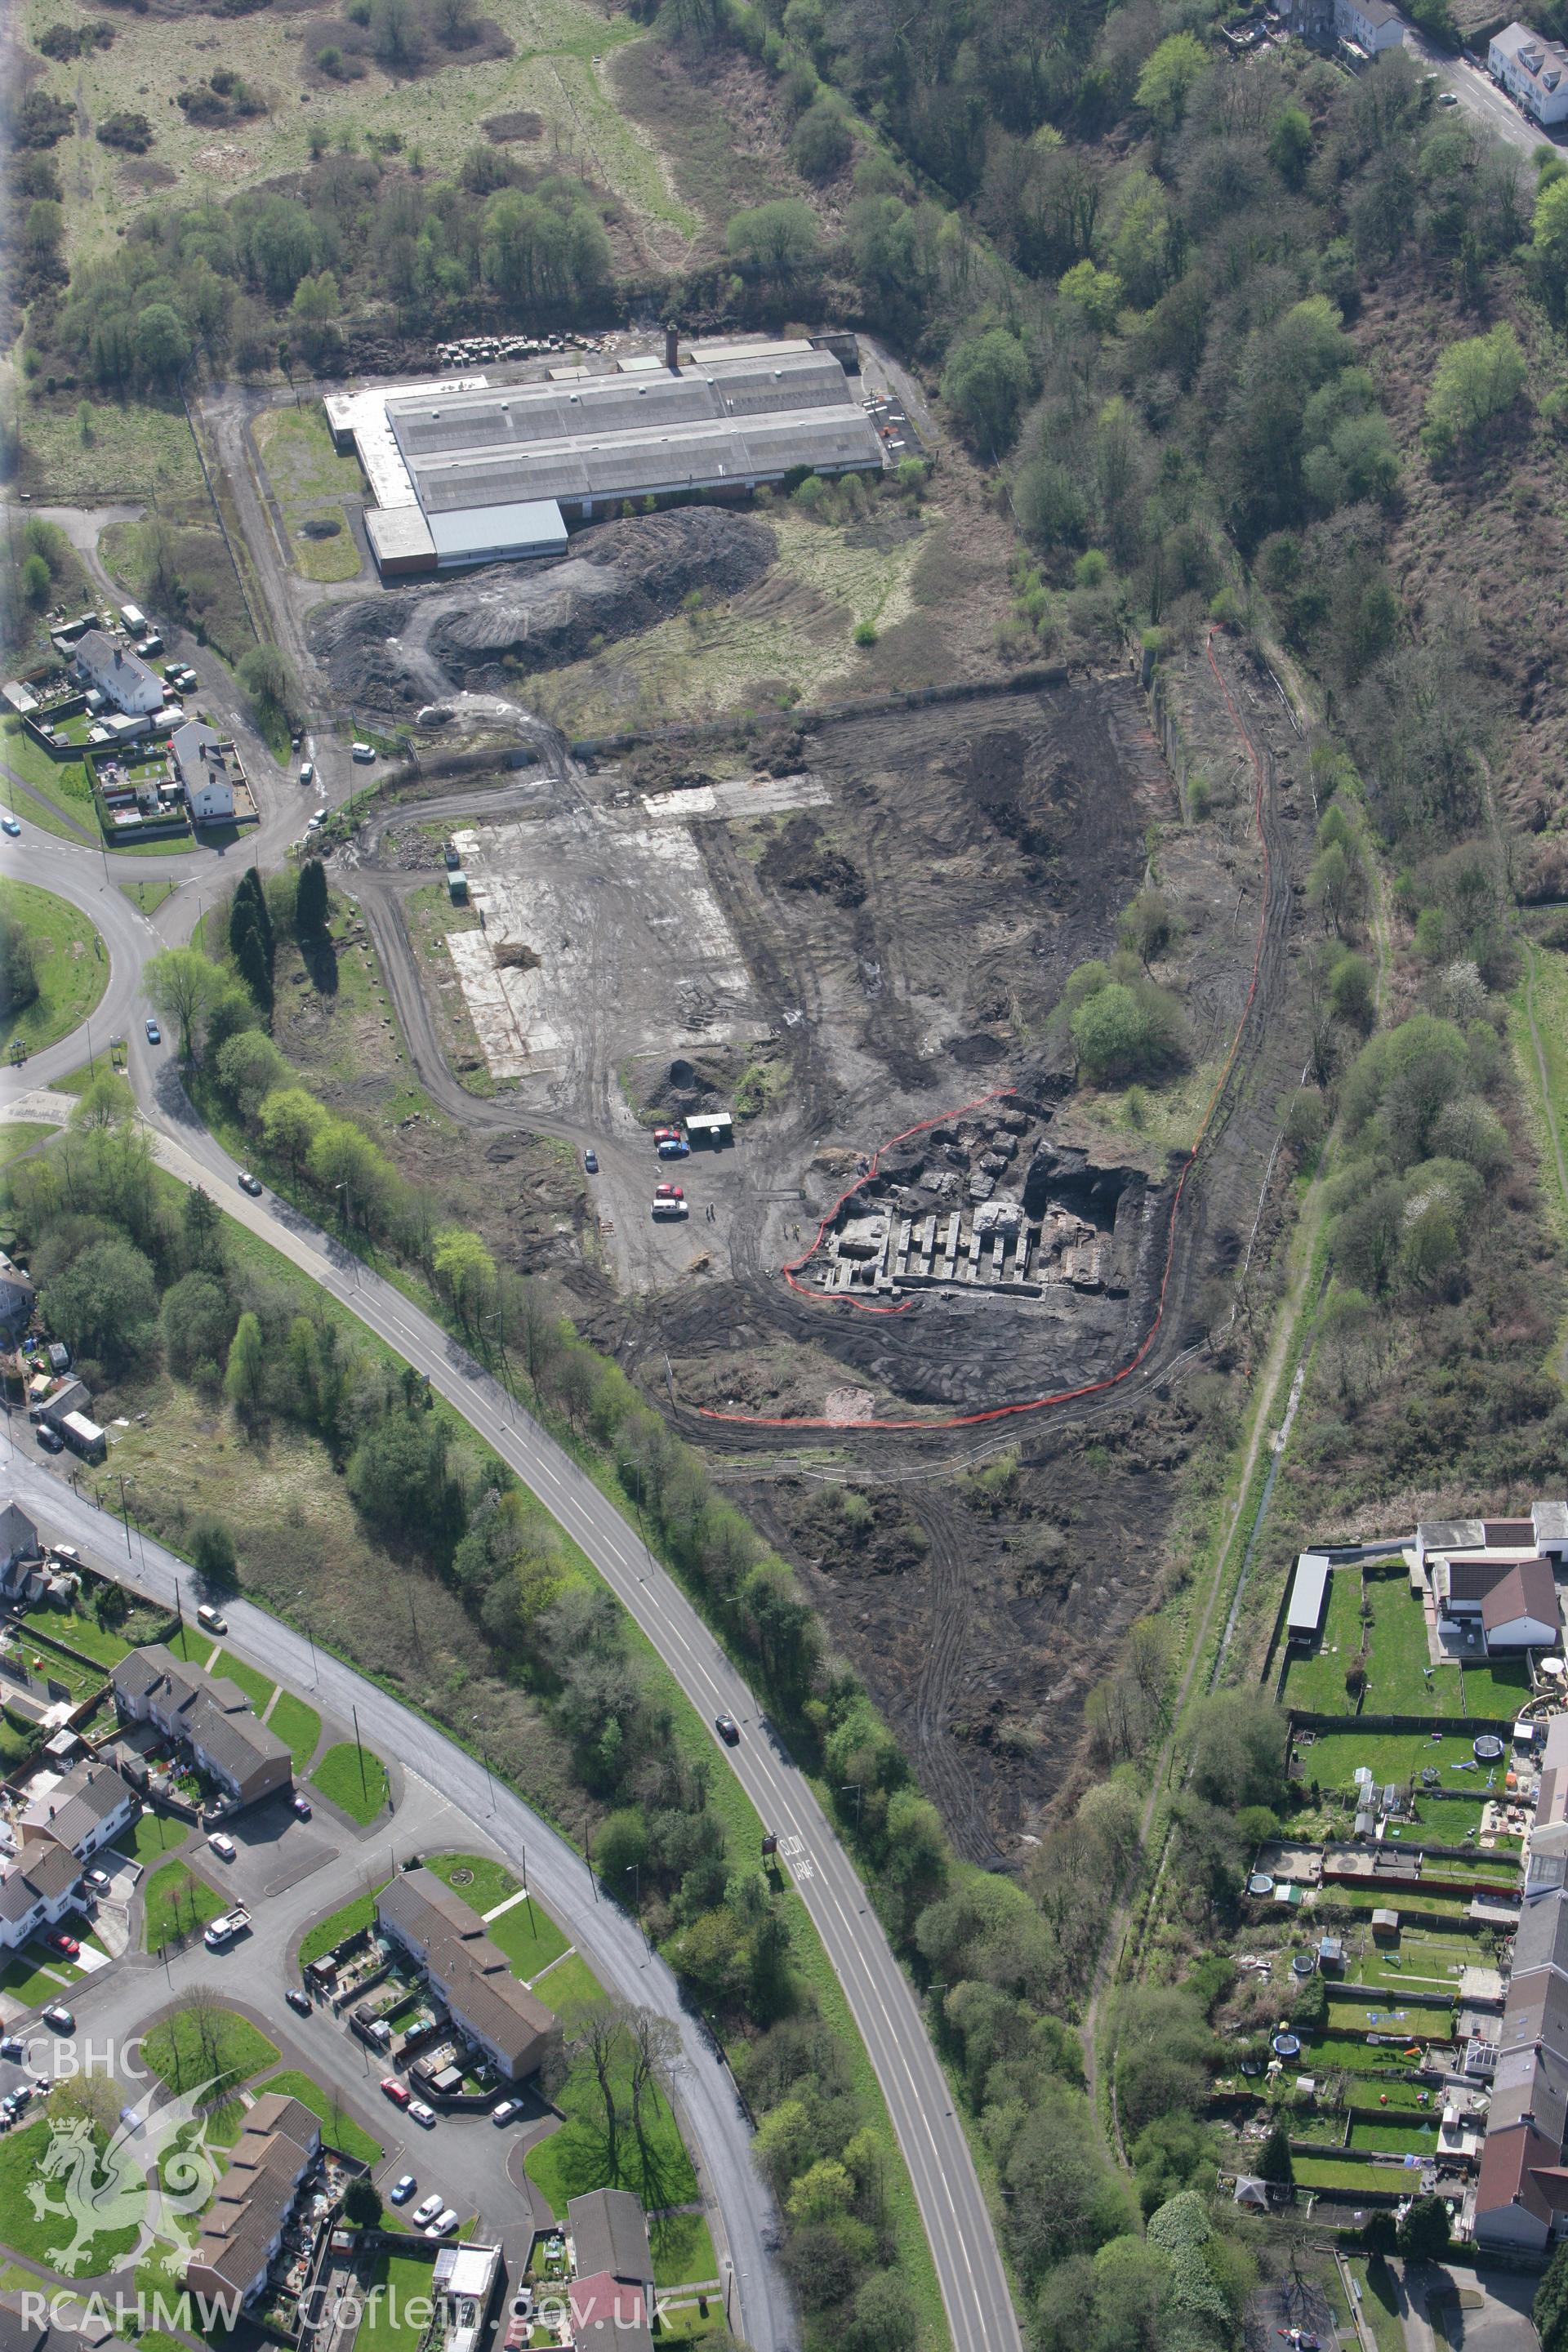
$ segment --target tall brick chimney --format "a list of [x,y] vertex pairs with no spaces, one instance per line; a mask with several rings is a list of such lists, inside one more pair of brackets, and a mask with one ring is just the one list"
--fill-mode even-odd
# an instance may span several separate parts
[[669,373],[679,372],[679,331],[678,324],[674,322],[667,322],[665,329],[665,364]]

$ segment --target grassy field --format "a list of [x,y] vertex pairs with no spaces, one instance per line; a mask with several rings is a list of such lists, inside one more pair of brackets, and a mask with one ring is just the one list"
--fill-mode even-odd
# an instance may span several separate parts
[[1457,1668],[1432,1668],[1423,1609],[1406,1583],[1382,1579],[1367,1587],[1373,1615],[1370,1627],[1366,1711],[1383,1714],[1428,1715],[1458,1714],[1461,1697]]
[[[51,2258],[62,2255],[73,2234],[72,2220],[57,2210],[39,2218],[28,2192],[40,2179],[43,2160],[49,2146],[50,2126],[42,2116],[36,2123],[0,2139],[0,2238],[9,2250],[35,2263],[53,2266]],[[103,2271],[137,2243],[138,2226],[134,2221],[116,2228],[98,2231],[84,2249],[70,2274],[87,2278]]]
[[1437,2118],[1414,2117],[1405,2122],[1384,2123],[1353,2122],[1349,2145],[1352,2151],[1385,2154],[1432,2153],[1437,2132]]
[[460,1895],[462,1900],[481,1916],[520,1891],[521,1882],[500,1861],[463,1852],[424,1856],[424,1865]]
[[489,1071],[468,1006],[446,942],[449,934],[479,928],[479,915],[472,907],[453,907],[445,884],[438,882],[412,890],[398,901],[410,943],[426,983],[426,992],[435,1007],[437,1024],[447,1060],[462,1083],[479,1095],[494,1094],[496,1085]]
[[[283,520],[290,559],[304,578],[325,583],[356,578],[361,569],[361,554],[342,501],[365,495],[364,479],[356,458],[337,456],[322,407],[313,402],[308,406],[279,405],[256,419],[254,436]],[[338,529],[329,536],[310,537],[304,525],[336,522]]]
[[553,1919],[535,1900],[518,1905],[489,1924],[486,1931],[510,1961],[514,1974],[525,1980],[531,1980],[566,1951],[568,1940]]
[[603,1988],[580,1953],[573,1951],[544,1970],[534,1982],[533,1989],[538,1998],[558,2014],[571,2003],[604,1999]]
[[711,610],[666,620],[606,654],[552,670],[530,684],[536,706],[572,736],[596,735],[647,724],[710,718],[786,690],[814,699],[836,683],[873,686],[875,656],[855,646],[854,631],[863,622],[888,628],[911,608],[910,578],[922,544],[918,534],[872,542],[874,531],[826,525],[776,503],[759,515],[778,537],[778,562],[754,588]]
[[[78,417],[79,398],[74,394],[50,401],[36,394],[22,406],[22,484],[36,496],[45,491],[64,503],[87,502],[104,491],[123,490],[141,499],[152,492],[202,497],[204,487],[194,440],[181,406],[160,407],[136,401],[117,402],[101,392],[93,397],[88,437],[84,438]],[[96,163],[110,164],[110,152],[89,140],[67,142],[73,163],[85,150]],[[48,67],[44,79],[68,91],[79,68],[76,62]],[[27,14],[44,23],[59,20],[51,0],[35,0]],[[88,70],[114,76],[113,53],[99,51]],[[67,209],[68,245],[88,216],[74,205]],[[171,28],[160,26],[167,42]]]
[[158,2076],[178,2093],[184,2094],[217,2077],[232,2087],[276,2063],[279,2053],[266,2034],[235,2011],[218,2009],[206,2019],[207,2032],[204,2037],[201,2021],[185,2009],[163,2021],[146,2035],[143,2047],[147,2063]]
[[156,1862],[159,1857],[182,1846],[192,1833],[191,1825],[182,1821],[144,1810],[137,1820],[114,1841],[115,1848],[129,1857],[145,1864]]
[[327,1749],[310,1776],[312,1787],[363,1827],[373,1821],[385,1807],[389,1789],[384,1765],[372,1751],[348,1741]]
[[[89,121],[127,104],[127,89],[162,90],[204,79],[218,63],[235,68],[269,100],[273,112],[214,129],[162,105],[151,110],[156,133],[152,160],[174,175],[175,185],[155,192],[173,203],[216,199],[264,178],[305,168],[311,129],[358,143],[367,128],[396,132],[429,163],[460,158],[486,116],[527,109],[541,117],[539,139],[519,142],[513,152],[540,169],[584,167],[615,194],[632,219],[662,232],[661,250],[678,260],[698,224],[650,142],[620,113],[606,82],[605,63],[617,46],[647,37],[629,17],[602,14],[581,0],[489,0],[485,12],[510,39],[512,55],[448,62],[416,79],[390,79],[367,55],[363,78],[340,85],[310,74],[310,106],[299,103],[307,61],[330,36],[324,23],[302,49],[297,26],[269,11],[227,18],[199,29],[152,16],[115,19],[115,45],[79,59],[43,64],[42,86],[83,107]],[[59,157],[73,198],[66,210],[68,254],[110,248],[151,194],[103,145],[83,137],[64,142]],[[71,0],[26,0],[22,17],[31,45],[51,22],[84,20]],[[147,476],[112,466],[113,437],[103,434],[82,454],[100,458],[94,483],[138,486]],[[63,404],[62,433],[77,438],[74,397]]]
[[8,714],[0,723],[0,753],[6,768],[37,796],[16,793],[7,782],[5,797],[25,826],[29,823],[70,842],[98,841],[101,831],[82,761],[57,761],[27,735],[19,718]]
[[280,1693],[268,1720],[269,1727],[289,1743],[297,1776],[305,1772],[320,1741],[321,1729],[320,1715],[295,1694],[285,1691]]
[[1355,1568],[1340,1568],[1331,1575],[1324,1624],[1319,1647],[1311,1654],[1292,1658],[1286,1678],[1285,1703],[1296,1708],[1326,1714],[1352,1713],[1344,1686],[1344,1674],[1361,1649],[1361,1579]]
[[[671,2111],[661,2097],[645,2111],[645,2130],[641,2143],[629,2129],[620,2137],[614,2170],[609,2167],[602,2124],[595,2121],[598,2095],[586,2063],[574,2064],[555,2100],[568,2119],[561,2129],[531,2149],[525,2168],[559,2218],[564,2218],[567,2199],[596,2188],[617,2187],[631,2190],[647,2209],[683,2204],[698,2199],[696,2178]],[[630,2113],[623,2082],[623,2108]]]
[[33,1122],[16,1121],[0,1125],[0,1171],[4,1170],[37,1145],[60,1131],[53,1126]]
[[257,2094],[276,2093],[298,2098],[321,2123],[331,2142],[344,2154],[372,2166],[380,2161],[384,2153],[384,2147],[355,2123],[311,2077],[297,2071],[286,2070],[256,2085]]
[[299,1958],[301,1967],[331,1950],[353,1935],[372,1926],[374,1915],[374,1895],[379,1888],[358,1898],[325,1917],[309,1931],[300,1945]]
[[88,919],[66,900],[34,885],[0,879],[0,910],[22,926],[34,947],[38,993],[32,1004],[0,1014],[0,1049],[20,1041],[30,1051],[37,1051],[64,1036],[89,1017],[100,1001],[109,977],[109,959],[100,934]]
[[669,2213],[649,2218],[649,2234],[656,2285],[662,2289],[710,2283],[718,2277],[718,2264],[709,2227],[700,2214]]
[[110,1669],[127,1654],[131,1644],[117,1633],[100,1626],[94,1617],[69,1612],[44,1609],[28,1611],[20,1621],[32,1633],[68,1644]]
[[119,887],[122,894],[143,913],[150,916],[180,887],[178,883],[166,877],[153,881],[121,882]]
[[1530,1690],[1528,1672],[1522,1661],[1515,1662],[1501,1660],[1464,1666],[1463,1680],[1466,1711],[1472,1717],[1504,1719],[1514,1716]]
[[61,1998],[62,1984],[72,1980],[71,1973],[64,1961],[57,1963],[51,1958],[47,1968],[35,1965],[37,1955],[18,1954],[8,1959],[0,1972],[0,1989],[30,2009]]
[[192,1936],[227,1908],[226,1900],[177,1859],[163,1863],[148,1875],[143,1887],[145,1948],[152,1953],[160,1952],[168,1943]]
[[1293,2161],[1297,2188],[1341,2191],[1360,2194],[1369,2191],[1390,2192],[1400,2190],[1402,2185],[1399,2171],[1393,2167],[1359,2163],[1344,2158],[1298,2158]]

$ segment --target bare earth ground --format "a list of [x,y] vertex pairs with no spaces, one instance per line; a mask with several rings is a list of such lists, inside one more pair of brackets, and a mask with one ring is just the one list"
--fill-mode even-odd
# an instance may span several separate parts
[[[361,896],[424,1089],[441,1116],[421,1129],[437,1162],[463,1127],[490,1153],[538,1166],[542,1130],[596,1149],[602,1171],[588,1185],[596,1228],[523,1234],[476,1181],[477,1221],[507,1256],[555,1266],[584,1328],[676,1401],[678,1419],[804,1574],[960,1837],[977,1860],[1014,1854],[1070,1773],[1082,1737],[1081,1702],[1128,1622],[1159,1596],[1164,1524],[1197,1422],[1183,1386],[1207,1275],[1247,1248],[1278,1131],[1277,1103],[1305,1055],[1283,1003],[1311,818],[1300,748],[1271,690],[1222,642],[1217,656],[1233,704],[1268,762],[1268,895],[1253,821],[1251,758],[1202,646],[1170,665],[1184,736],[1215,783],[1211,816],[1185,826],[1137,683],[1129,674],[1074,677],[1051,689],[812,724],[748,771],[742,744],[678,743],[593,771],[552,753],[488,824],[481,786],[404,807],[343,883]],[[778,1278],[866,1155],[910,1125],[1012,1083],[1038,1103],[1054,1150],[1142,1181],[1145,1234],[1128,1294],[1047,1318],[1012,1299],[923,1297],[904,1315],[879,1319],[792,1292]],[[436,906],[414,957],[396,902],[430,885],[432,867],[408,845],[420,822],[460,837],[502,939],[539,958],[508,971],[560,1037],[552,1055],[474,1097],[440,1059]],[[1113,946],[1116,919],[1151,868],[1182,921],[1178,950],[1157,975],[1180,992],[1191,1032],[1191,1068],[1144,1101],[1074,1091],[1051,1011],[1074,965]],[[1147,1331],[1163,1286],[1165,1316],[1144,1372],[1061,1413],[979,1434],[1017,1445],[1017,1473],[986,1496],[928,1475],[974,1450],[977,1433],[906,1437],[713,1423],[698,1410],[854,1420],[1022,1400],[1114,1370]],[[710,1101],[754,1105],[734,1151],[658,1168],[645,1122]],[[729,1036],[701,1020],[714,948],[698,905],[721,916],[737,1016]],[[1240,1023],[1242,1044],[1164,1258],[1174,1174],[1202,1127]],[[874,1524],[851,1542],[814,1470],[863,1483]],[[686,1225],[649,1222],[652,1181],[673,1172],[693,1208]],[[659,908],[675,868],[652,838],[679,834],[680,893]],[[579,919],[614,948],[583,952]],[[1243,1022],[1260,935],[1259,992]],[[464,927],[459,959],[489,938]]]

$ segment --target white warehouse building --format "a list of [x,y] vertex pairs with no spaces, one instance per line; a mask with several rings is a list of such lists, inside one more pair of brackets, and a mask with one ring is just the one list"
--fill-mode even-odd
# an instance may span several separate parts
[[605,374],[576,367],[554,370],[547,381],[496,385],[473,378],[329,396],[324,405],[338,449],[360,456],[375,503],[364,515],[367,534],[384,577],[563,551],[567,523],[613,516],[626,500],[741,497],[796,472],[880,471],[883,448],[837,358],[804,339],[768,344],[700,344],[682,355],[672,336],[664,357],[629,358]]

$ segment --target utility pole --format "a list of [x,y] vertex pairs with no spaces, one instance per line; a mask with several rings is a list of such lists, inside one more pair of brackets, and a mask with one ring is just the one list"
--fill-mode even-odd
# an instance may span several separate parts
[[312,1667],[313,1685],[319,1687],[319,1670],[312,1632],[308,1615],[303,1606],[305,1596],[302,1587],[296,1594],[296,1599],[301,1605],[301,1618],[304,1624],[310,1644]]
[[368,1790],[366,1781],[363,1749],[357,1719],[357,1706],[351,1704],[351,1712],[353,1718],[362,1785],[362,1795],[368,1804]]
[[125,1491],[125,1483],[123,1475],[117,1474],[121,1494],[122,1516],[126,1537],[128,1559],[132,1558],[128,1507]]

